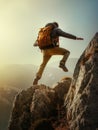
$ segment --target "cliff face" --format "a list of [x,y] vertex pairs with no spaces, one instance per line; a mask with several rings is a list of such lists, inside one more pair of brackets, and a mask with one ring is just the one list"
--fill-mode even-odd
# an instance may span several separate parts
[[[48,120],[49,119],[53,118],[53,120],[57,120],[58,116],[58,106],[62,106],[64,102],[64,95],[67,94],[71,81],[71,79],[69,78],[64,78],[61,82],[57,83],[53,88],[49,88],[48,86],[42,85],[35,85],[30,88],[26,89],[28,90],[23,90],[22,92],[17,95],[14,104],[13,109],[9,126],[9,130],[33,130],[34,123],[35,124],[40,120],[44,122],[45,122],[45,119],[48,124],[49,123]],[[52,130],[52,128],[49,129]],[[42,129],[44,130],[44,128]],[[46,129],[48,130],[48,128]]]
[[74,72],[72,82],[70,78],[65,78],[54,86],[53,88],[50,88],[44,85],[36,85],[31,87],[26,90],[24,90],[16,96],[15,102],[14,103],[13,110],[11,115],[11,119],[9,125],[9,130],[62,130],[97,130],[98,128],[98,33],[96,33],[96,34],[89,44],[88,46],[80,57],[76,65]]
[[71,84],[70,89],[67,96],[65,100],[65,104],[67,111],[67,119],[69,123],[70,129],[71,130],[94,130],[98,129],[98,34],[97,32],[94,38],[93,38],[84,52],[81,56],[77,64],[74,72],[73,79]]

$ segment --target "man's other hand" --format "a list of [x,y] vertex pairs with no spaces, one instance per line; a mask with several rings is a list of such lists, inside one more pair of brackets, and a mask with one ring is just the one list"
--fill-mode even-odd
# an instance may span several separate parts
[[34,47],[38,46],[38,42],[36,40],[35,43],[33,45]]
[[84,40],[84,38],[78,37],[76,37],[76,40]]

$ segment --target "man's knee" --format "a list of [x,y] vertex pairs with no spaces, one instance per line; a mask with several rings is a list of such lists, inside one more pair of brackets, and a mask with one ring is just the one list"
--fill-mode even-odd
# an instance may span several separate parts
[[68,55],[69,56],[70,55],[70,51],[66,50],[64,54],[64,55]]
[[70,51],[67,51],[67,54],[70,55]]

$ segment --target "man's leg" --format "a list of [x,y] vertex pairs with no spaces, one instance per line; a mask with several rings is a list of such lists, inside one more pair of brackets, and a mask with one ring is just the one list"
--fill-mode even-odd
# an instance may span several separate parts
[[42,77],[43,72],[47,63],[51,57],[50,55],[45,55],[47,54],[43,53],[43,61],[39,68],[39,69],[33,82],[33,86],[34,85],[38,84],[38,80]]
[[60,62],[59,67],[62,68],[66,73],[68,70],[65,65],[65,64],[70,53],[69,51],[63,48],[57,47],[54,48],[49,50],[49,54],[52,55],[63,55],[63,57]]

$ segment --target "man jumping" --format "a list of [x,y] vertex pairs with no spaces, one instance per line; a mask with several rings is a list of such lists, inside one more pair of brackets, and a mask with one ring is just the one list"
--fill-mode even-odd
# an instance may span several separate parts
[[[68,72],[68,70],[65,65],[65,64],[70,53],[68,50],[63,48],[59,47],[59,38],[60,36],[63,37],[76,40],[83,40],[83,38],[77,37],[71,34],[65,32],[60,29],[58,23],[56,22],[52,22],[54,23],[50,23],[46,24],[44,28],[40,31],[42,33],[39,33],[38,38],[35,43],[34,46],[39,46],[39,49],[40,47],[42,54],[43,52],[43,60],[41,65],[40,66],[35,78],[33,82],[33,85],[37,85],[39,80],[40,78],[41,80],[42,75],[46,65],[50,59],[53,55],[61,55],[63,56],[61,60],[60,61],[59,67],[62,69],[64,70],[62,71]],[[47,31],[50,36],[43,36],[41,35],[46,35]],[[40,42],[40,39],[42,39],[44,40]],[[50,30],[50,34],[49,32],[49,28],[51,28]],[[40,35],[42,36],[39,36]]]

